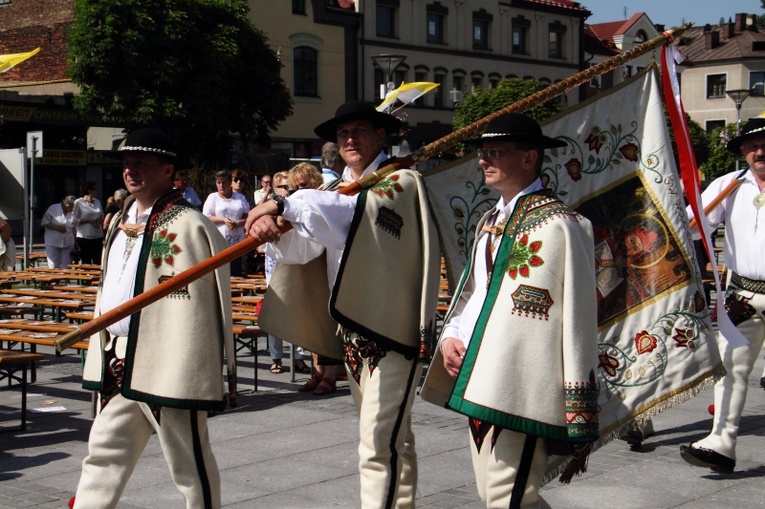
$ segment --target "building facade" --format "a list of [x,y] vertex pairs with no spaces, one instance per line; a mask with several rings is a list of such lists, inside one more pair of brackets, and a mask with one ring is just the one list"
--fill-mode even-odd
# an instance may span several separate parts
[[[742,122],[762,114],[765,109],[765,32],[757,28],[754,15],[739,13],[725,23],[690,28],[679,42],[679,50],[686,59],[681,67],[681,91],[686,112],[708,132],[724,125],[737,122],[740,116]],[[737,103],[731,96],[732,91],[737,93],[748,92],[737,111]]]

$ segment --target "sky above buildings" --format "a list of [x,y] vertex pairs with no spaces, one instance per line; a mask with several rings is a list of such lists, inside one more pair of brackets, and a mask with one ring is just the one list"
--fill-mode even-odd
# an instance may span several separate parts
[[594,24],[628,19],[637,12],[645,12],[654,24],[663,24],[667,28],[680,25],[684,22],[691,22],[696,26],[702,26],[706,24],[718,24],[721,17],[735,19],[735,14],[741,12],[760,15],[765,13],[762,8],[760,0],[576,0],[593,13],[586,21],[590,24]]

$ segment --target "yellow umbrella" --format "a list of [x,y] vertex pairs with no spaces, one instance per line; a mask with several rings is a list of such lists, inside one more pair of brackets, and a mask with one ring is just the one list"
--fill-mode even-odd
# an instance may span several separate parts
[[390,109],[397,100],[403,103],[398,109],[415,100],[421,96],[437,88],[440,84],[429,82],[419,82],[403,83],[402,81],[402,85],[398,88],[389,92],[382,103],[375,108],[379,111],[385,111]]
[[33,56],[39,52],[41,48],[37,48],[29,52],[3,55],[0,55],[0,73],[4,73],[8,71],[16,65]]

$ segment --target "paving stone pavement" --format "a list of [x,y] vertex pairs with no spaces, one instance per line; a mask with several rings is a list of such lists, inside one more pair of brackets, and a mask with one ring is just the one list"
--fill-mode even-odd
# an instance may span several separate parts
[[[357,417],[346,381],[338,383],[338,391],[324,398],[295,391],[308,375],[299,375],[293,384],[289,371],[276,376],[268,371],[269,359],[261,340],[258,361],[258,391],[253,391],[253,357],[240,358],[240,406],[210,419],[210,433],[222,478],[224,508],[359,508],[357,461]],[[617,439],[591,455],[588,472],[565,486],[555,480],[543,487],[542,495],[550,508],[581,509],[606,507],[633,508],[734,509],[765,508],[765,393],[758,383],[765,361],[759,360],[753,372],[738,444],[736,473],[722,474],[685,464],[678,454],[679,446],[701,438],[712,422],[706,407],[713,401],[711,390],[654,418],[656,433],[638,451]],[[51,349],[41,348],[47,359],[38,366],[37,381],[29,387],[29,428],[23,432],[10,429],[18,424],[20,395],[17,387],[0,389],[0,480],[0,508],[65,508],[77,485],[91,421],[91,394],[80,388],[81,360],[75,352],[56,357]],[[483,507],[477,495],[467,445],[466,418],[425,402],[418,397],[412,414],[419,461],[418,507],[436,509],[476,509]],[[155,436],[150,441],[120,501],[119,509],[180,508],[184,504],[171,479]]]

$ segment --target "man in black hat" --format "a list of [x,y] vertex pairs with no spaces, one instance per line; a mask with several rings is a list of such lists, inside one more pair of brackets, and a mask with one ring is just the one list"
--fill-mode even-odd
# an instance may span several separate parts
[[[156,433],[177,488],[186,500],[186,507],[213,508],[221,506],[220,477],[208,436],[207,412],[225,409],[225,393],[221,367],[225,351],[231,373],[233,354],[229,265],[224,266],[91,337],[83,374],[83,387],[97,392],[98,413],[92,426],[74,506],[78,509],[115,507],[151,434]],[[214,225],[184,199],[180,190],[173,190],[175,153],[166,134],[154,129],[141,129],[131,132],[114,156],[122,159],[124,184],[130,194],[107,232],[102,285],[97,298],[96,315],[106,313],[178,273],[207,259],[228,246]]]
[[597,389],[596,376],[598,355],[593,233],[590,222],[561,203],[540,181],[544,149],[565,146],[563,142],[544,136],[535,120],[520,114],[504,114],[490,121],[482,136],[469,142],[475,144],[486,184],[500,191],[501,199],[477,224],[473,249],[447,315],[436,352],[421,393],[426,400],[468,415],[472,459],[479,493],[487,508],[539,507],[539,492],[553,443],[557,453],[574,454],[578,461],[585,459],[589,443],[598,437]]
[[[702,194],[702,202],[709,203],[737,178],[740,182],[739,187],[706,216],[711,231],[724,222],[725,230],[724,261],[731,273],[725,299],[725,307],[732,322],[749,342],[746,346],[732,347],[722,336],[718,340],[727,374],[716,383],[714,390],[714,417],[710,434],[703,439],[681,447],[681,455],[688,463],[730,473],[735,469],[737,430],[747,395],[748,379],[765,340],[765,264],[762,257],[765,252],[765,211],[761,210],[765,204],[765,118],[753,118],[743,126],[741,135],[728,141],[727,147],[730,152],[744,157],[749,166],[742,174],[732,172],[713,181]],[[760,379],[761,385],[765,386],[765,380]]]
[[[250,211],[246,227],[253,238],[268,242],[266,252],[279,262],[268,291],[273,293],[278,272],[297,264],[313,263],[326,253],[326,268],[317,270],[332,294],[325,295],[332,316],[342,327],[341,338],[332,337],[339,356],[343,356],[350,386],[359,414],[361,508],[414,508],[417,477],[417,466],[411,422],[411,408],[422,368],[422,359],[428,356],[434,326],[440,268],[438,238],[419,174],[403,169],[358,196],[346,196],[335,192],[300,190],[285,200],[268,202]],[[364,177],[377,170],[386,157],[382,149],[388,135],[400,128],[401,122],[390,115],[376,111],[373,105],[352,101],[338,107],[335,117],[318,126],[314,132],[325,141],[336,142],[345,165],[340,179],[346,184]],[[305,386],[335,391],[335,381],[314,376]],[[290,302],[290,293],[286,291],[272,300],[266,294],[262,315],[267,316],[268,306],[277,301]],[[282,236],[273,215],[283,216],[295,229]],[[316,300],[312,304],[318,312],[327,307]],[[305,292],[309,285],[301,285],[295,290]],[[323,352],[307,344],[300,344],[313,351]],[[295,335],[288,332],[282,335],[294,339]],[[315,325],[319,319],[306,321]]]

